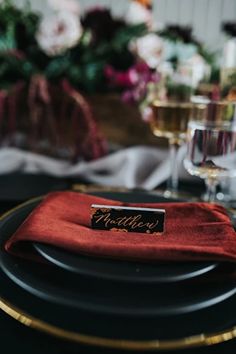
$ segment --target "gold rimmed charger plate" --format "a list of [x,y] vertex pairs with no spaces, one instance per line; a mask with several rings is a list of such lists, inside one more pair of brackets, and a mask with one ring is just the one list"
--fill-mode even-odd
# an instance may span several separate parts
[[[23,311],[15,305],[0,297],[0,309],[15,320],[26,326],[62,339],[83,344],[113,349],[144,351],[142,350],[151,350],[155,351],[162,350],[174,350],[204,346],[208,346],[225,342],[236,338],[236,325],[223,331],[207,334],[204,333],[172,340],[160,340],[156,339],[139,341],[140,340],[113,339],[104,337],[100,337],[67,330],[64,329],[41,320]],[[43,199],[43,197],[36,197],[25,202],[12,209],[0,216],[0,220],[4,220],[5,218],[24,206]]]

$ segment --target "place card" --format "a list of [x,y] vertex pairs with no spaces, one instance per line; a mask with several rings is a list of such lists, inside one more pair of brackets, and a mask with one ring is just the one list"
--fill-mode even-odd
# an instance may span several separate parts
[[165,210],[163,209],[133,207],[113,206],[109,205],[105,205],[91,204],[91,227],[94,229],[115,231],[130,232],[134,232],[152,234],[164,233]]

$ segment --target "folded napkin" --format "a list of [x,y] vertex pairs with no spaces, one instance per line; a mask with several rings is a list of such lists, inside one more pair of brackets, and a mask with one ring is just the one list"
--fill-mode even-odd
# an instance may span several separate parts
[[[55,192],[48,195],[33,211],[11,238],[5,243],[5,249],[9,252],[21,256],[30,257],[29,241],[35,241],[49,244],[82,254],[94,256],[133,260],[154,261],[188,261],[203,260],[236,261],[236,235],[225,209],[219,205],[204,203],[167,203],[133,204],[124,203],[73,192]],[[139,233],[93,230],[90,226],[90,204],[116,205],[161,208],[166,209],[166,217],[165,232],[159,235]]]

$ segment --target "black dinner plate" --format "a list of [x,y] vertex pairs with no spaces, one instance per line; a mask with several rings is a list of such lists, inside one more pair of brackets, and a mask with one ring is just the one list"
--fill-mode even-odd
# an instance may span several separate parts
[[[138,344],[142,343],[143,350],[152,348],[157,349],[162,348],[162,340],[165,348],[169,346],[171,349],[175,349],[175,340],[179,341],[181,346],[187,346],[191,341],[192,336],[200,335],[199,339],[195,342],[200,346],[204,344],[201,340],[203,332],[207,337],[219,333],[226,332],[236,325],[235,313],[236,305],[236,298],[232,297],[221,303],[206,310],[201,310],[190,315],[188,314],[179,315],[170,319],[169,317],[134,318],[113,317],[86,311],[86,309],[72,309],[66,306],[51,303],[34,296],[17,285],[9,279],[0,268],[0,308],[14,318],[24,324],[53,335],[79,342],[96,345],[103,345],[103,340],[110,347],[123,349],[130,348],[130,344],[126,345],[126,341],[132,341],[133,348],[138,348]],[[158,343],[154,344],[155,339]]]
[[213,262],[208,262],[174,263],[145,264],[147,263],[134,262],[118,261],[80,255],[49,245],[40,243],[33,243],[35,249],[46,259],[61,268],[80,275],[89,276],[99,279],[115,280],[136,283],[152,283],[156,282],[161,283],[168,283],[181,281],[197,277],[211,271],[216,268],[218,264]]
[[[174,262],[153,264],[141,262],[132,262],[99,258],[80,255],[49,245],[41,243],[33,243],[35,249],[45,258],[50,262],[64,269],[81,275],[94,277],[98,279],[102,279],[132,282],[149,283],[157,282],[166,283],[181,281],[200,276],[216,268],[218,264],[215,262]],[[109,192],[92,193],[92,194],[110,199],[133,203],[144,202],[154,203],[172,201],[155,194],[136,192],[125,193],[119,192],[113,193]]]
[[[190,313],[181,314],[176,316],[167,316],[133,317],[113,316],[83,308],[73,308],[59,304],[55,302],[50,302],[33,295],[16,284],[0,269],[0,308],[14,318],[24,324],[57,336],[79,342],[113,348],[127,349],[134,348],[153,349],[170,348],[174,349],[191,345],[201,345],[213,343],[216,336],[219,341],[224,339],[224,333],[230,333],[234,337],[235,330],[229,328],[236,325],[235,313],[236,303],[236,296],[232,296],[225,300],[213,306]],[[38,204],[31,202],[27,206],[21,207],[16,211],[11,212],[0,221],[1,256],[3,254],[2,245],[4,241],[15,229],[25,218],[28,213]],[[38,265],[38,271],[40,271],[40,265]],[[207,337],[209,341],[203,341]],[[11,257],[13,263],[15,258]],[[149,289],[151,292],[152,286]],[[28,272],[30,268],[28,265]]]
[[174,315],[196,311],[216,304],[232,296],[236,291],[236,284],[233,282],[226,282],[219,287],[217,283],[204,284],[204,286],[199,286],[199,283],[186,284],[183,282],[171,284],[160,284],[156,283],[143,285],[139,283],[135,284],[126,282],[122,286],[118,283],[109,281],[104,281],[97,279],[71,274],[56,267],[40,264],[29,263],[11,256],[6,253],[3,248],[3,244],[13,233],[35,207],[39,202],[31,202],[11,213],[0,226],[1,245],[0,262],[1,267],[11,280],[24,289],[35,295],[52,303],[56,303],[71,307],[94,312],[135,317],[141,316],[146,317]]

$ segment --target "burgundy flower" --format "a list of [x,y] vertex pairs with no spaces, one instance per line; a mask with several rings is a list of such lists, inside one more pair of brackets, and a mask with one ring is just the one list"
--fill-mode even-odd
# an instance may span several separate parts
[[149,68],[149,67],[144,61],[139,61],[132,66],[132,67],[125,71],[119,71],[115,70],[112,66],[105,66],[104,74],[108,82],[112,87],[125,89],[122,94],[122,99],[124,102],[131,103],[138,102],[144,98],[146,94],[147,90],[147,85],[152,82],[155,83],[160,81],[160,74],[156,72]]
[[100,7],[96,7],[85,14],[81,21],[84,28],[90,30],[92,33],[92,44],[96,45],[97,44],[102,41],[110,41],[118,30],[122,27],[125,26],[125,22],[121,20],[116,20],[112,18],[110,10]]
[[5,55],[13,57],[19,60],[25,60],[26,58],[25,53],[22,51],[14,49],[15,50],[9,50],[5,52]]
[[109,80],[108,81],[112,86],[117,87],[132,87],[138,79],[136,71],[132,68],[126,71],[121,71],[115,70],[112,66],[108,65],[107,65],[104,70],[105,77]]
[[236,37],[236,22],[226,22],[222,24],[222,30],[227,34],[233,37]]

